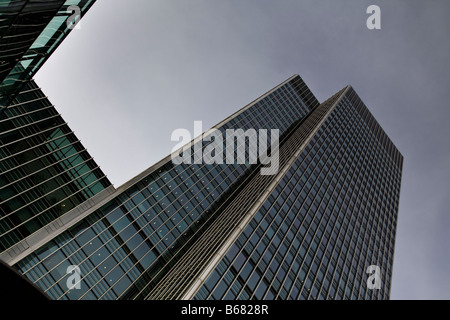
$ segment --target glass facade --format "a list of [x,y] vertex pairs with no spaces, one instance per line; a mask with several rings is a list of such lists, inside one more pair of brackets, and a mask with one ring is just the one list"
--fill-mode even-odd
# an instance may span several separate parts
[[[3,258],[18,254],[28,248],[30,244],[23,240],[39,231],[46,233],[54,231],[58,226],[52,223],[57,219],[107,188],[114,189],[108,180],[34,81],[32,77],[70,31],[74,25],[95,1],[89,0],[64,0],[44,1],[22,0],[0,0],[0,256]],[[72,10],[71,6],[76,6],[78,10]]]
[[72,6],[78,6],[80,19],[96,0],[51,0],[45,1],[23,0],[0,0],[0,108],[7,108],[17,95],[59,45],[71,30],[76,21],[73,15],[79,13],[69,9]]
[[[354,91],[350,89],[333,110],[258,211],[212,272],[196,295],[195,299],[388,299],[391,281],[394,245],[401,177],[402,157],[387,138]],[[380,290],[368,290],[366,269],[373,264],[381,268],[382,285]]]
[[[367,299],[388,299],[392,273],[393,254],[403,158],[352,88],[346,87],[321,104],[298,75],[292,77],[215,126],[224,135],[228,129],[242,129],[232,143],[235,161],[244,152],[242,164],[174,164],[170,155],[116,190],[34,81],[32,77],[70,31],[68,20],[76,14],[68,7],[77,6],[82,17],[93,4],[93,0],[0,0],[0,257],[40,288],[52,299]],[[248,149],[250,142],[245,130],[279,129],[279,170],[273,175],[260,175],[263,164],[250,162]],[[381,290],[368,290],[366,268],[372,265],[380,266],[382,282]],[[80,271],[79,289],[67,285],[71,275],[67,268],[76,265]],[[204,140],[188,146],[194,158],[213,141]],[[225,139],[223,151],[232,146]],[[268,143],[274,142],[271,134]]]
[[111,184],[65,122],[34,81],[30,81],[16,97],[13,102],[0,116],[0,252],[19,242],[106,188]]
[[[219,215],[221,206],[233,196],[232,190],[256,168],[250,164],[235,165],[173,165],[169,157],[149,174],[68,230],[18,263],[16,267],[54,299],[91,299],[144,298],[172,266],[187,252],[189,247],[215,219]],[[307,115],[312,107],[318,105],[317,101],[298,75],[251,105],[243,109],[217,128],[222,131],[231,128],[279,128],[283,133],[294,123]],[[83,278],[83,290],[68,290],[66,284],[68,276],[65,271],[68,265],[79,265]]]
[[[279,128],[281,132],[280,169],[286,169],[240,234],[192,298],[203,299],[387,299],[389,295],[402,162],[401,156],[352,89],[342,90],[320,106],[300,77],[296,76],[230,117],[217,127],[222,132],[229,128],[255,129]],[[261,200],[262,192],[276,177],[260,178],[258,165],[192,164],[174,165],[168,156],[143,176],[86,217],[17,263],[13,266],[54,299],[138,299],[179,298],[187,292],[173,289],[181,284],[192,285],[195,274],[204,269],[229,234],[256,203]],[[367,290],[365,270],[369,265],[379,265],[384,276],[382,290]],[[69,289],[67,267],[77,265],[81,272],[81,290]],[[205,236],[213,231],[216,239],[205,244]]]
[[220,215],[201,235],[195,243],[191,245],[188,252],[167,272],[159,283],[145,298],[149,299],[189,299],[189,293],[201,277],[201,273],[208,269],[210,261],[215,259],[217,252],[233,238],[234,233],[239,232],[247,223],[255,208],[265,196],[278,182],[278,177],[286,170],[290,162],[306,139],[314,130],[323,118],[327,110],[339,96],[343,92],[339,92],[307,116],[298,121],[294,122],[280,139],[279,160],[279,169],[275,175],[262,175],[257,171],[251,172],[243,183],[235,188],[235,192],[228,202],[223,205]]

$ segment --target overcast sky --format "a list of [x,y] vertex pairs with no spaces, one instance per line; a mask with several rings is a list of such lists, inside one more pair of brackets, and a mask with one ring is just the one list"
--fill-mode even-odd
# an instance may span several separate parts
[[[299,74],[319,99],[323,101],[348,84],[352,85],[403,155],[404,164],[391,299],[450,299],[450,232],[450,218],[446,203],[449,199],[450,161],[450,89],[450,0],[422,1],[298,0],[98,0],[81,22],[81,28],[72,32],[36,76],[37,82],[112,182],[117,187],[167,155],[175,144],[170,139],[172,131],[178,128],[193,130],[194,120],[202,120],[206,130],[292,75]],[[371,3],[381,7],[381,30],[368,30],[366,9]]]

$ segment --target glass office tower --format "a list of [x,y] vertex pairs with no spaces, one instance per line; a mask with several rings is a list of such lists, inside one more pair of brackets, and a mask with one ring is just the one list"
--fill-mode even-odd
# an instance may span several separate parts
[[[402,157],[352,88],[347,88],[334,105],[326,108],[328,113],[313,135],[309,136],[281,179],[271,190],[269,196],[264,198],[249,222],[242,226],[243,231],[227,245],[219,262],[204,283],[199,283],[200,289],[189,296],[201,299],[389,299],[402,165]],[[372,265],[381,268],[381,286],[379,290],[368,289],[366,269]]]
[[[229,165],[223,164],[173,165],[172,160],[170,155],[118,189],[116,193],[86,212],[86,217],[51,241],[17,263],[19,269],[53,298],[84,298],[88,299],[145,298],[149,292],[171,268],[175,262],[182,259],[199,237],[215,223],[238,192],[238,188],[246,185],[248,178],[260,172],[257,165],[243,164]],[[294,76],[216,126],[222,131],[231,128],[279,128],[282,134],[307,115],[312,107],[319,104],[299,76]],[[79,265],[84,284],[81,290],[68,290],[66,286],[66,268],[71,265]]]
[[[30,246],[47,237],[66,222],[60,217],[76,217],[79,212],[90,205],[88,200],[108,194],[114,190],[111,184],[50,102],[31,77],[54,51],[84,13],[89,9],[93,2],[85,0],[55,1],[0,1],[0,205],[0,251],[4,260],[19,253],[25,252]],[[72,6],[79,8],[79,17],[73,17]]]
[[[169,156],[130,181],[81,215],[85,218],[59,229],[59,235],[44,244],[30,248],[32,252],[14,257],[8,262],[54,299],[171,299],[238,298],[242,299],[363,298],[387,299],[389,295],[402,162],[402,157],[353,90],[348,86],[320,105],[299,76],[294,76],[216,126],[221,131],[231,128],[280,128],[280,167],[276,175],[260,175],[261,164],[174,165]],[[365,269],[372,264],[382,269],[383,285],[380,290],[367,290]],[[71,264],[78,266],[81,272],[80,289],[71,289],[66,285],[70,275],[66,271]]]
[[[41,231],[41,236],[52,232],[44,228],[55,229],[62,222],[57,219],[104,190],[111,186],[111,184],[56,110],[33,81],[29,81],[4,112],[0,114],[0,242],[0,250],[3,251],[17,244],[13,249],[18,252],[24,250],[36,241],[37,232]],[[34,233],[34,239],[25,240]]]
[[[92,5],[92,1],[13,1],[0,1],[0,61],[0,100],[0,259],[31,281],[52,299],[388,299],[390,287],[402,165],[403,158],[351,87],[345,87],[321,105],[299,75],[293,76],[215,126],[223,134],[230,129],[240,130],[233,142],[235,160],[244,149],[244,161],[233,164],[174,163],[170,155],[121,186],[115,189],[32,79],[34,73],[70,30],[66,22],[71,14],[69,6],[78,5],[83,13]],[[260,174],[266,164],[249,162],[249,130],[279,129],[279,136],[269,136],[268,154],[279,154],[279,167],[270,175]],[[377,290],[368,289],[366,268],[373,265],[380,267],[383,285]],[[190,150],[193,158],[213,141],[195,139],[183,152]],[[79,269],[80,279],[73,281],[73,265]],[[30,32],[30,25],[37,22],[40,28]],[[2,54],[8,51],[14,53],[14,59]]]

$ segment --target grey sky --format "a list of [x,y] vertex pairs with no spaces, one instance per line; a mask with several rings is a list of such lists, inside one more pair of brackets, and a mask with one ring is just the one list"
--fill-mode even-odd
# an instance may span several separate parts
[[[117,187],[168,154],[176,143],[170,141],[171,132],[179,127],[193,130],[193,120],[202,120],[206,130],[295,73],[302,77],[321,102],[348,84],[352,85],[405,157],[391,297],[395,299],[450,299],[450,281],[446,274],[450,268],[450,217],[446,205],[449,198],[450,130],[449,122],[450,80],[450,1],[439,1],[275,0],[98,0],[81,23],[81,29],[74,30],[36,76],[37,81],[91,154]],[[372,4],[381,6],[381,30],[366,29],[366,8]]]

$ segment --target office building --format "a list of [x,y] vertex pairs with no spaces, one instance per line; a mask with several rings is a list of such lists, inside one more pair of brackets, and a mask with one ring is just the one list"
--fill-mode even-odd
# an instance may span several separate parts
[[[223,134],[232,129],[238,133],[232,143],[234,152],[235,163],[174,163],[171,154],[121,186],[115,189],[38,87],[26,72],[22,77],[27,82],[14,90],[10,86],[0,87],[0,93],[7,103],[0,115],[0,166],[1,215],[0,226],[1,259],[33,283],[52,299],[389,299],[402,166],[402,156],[353,89],[348,85],[321,104],[298,75],[293,76],[216,125],[214,129]],[[267,153],[278,158],[276,169],[269,174],[261,174],[267,163],[249,161],[250,131],[278,129],[279,135],[268,137]],[[381,284],[378,289],[368,288],[366,269],[372,265],[380,268]],[[196,138],[182,153],[190,151],[193,158],[214,142]]]

